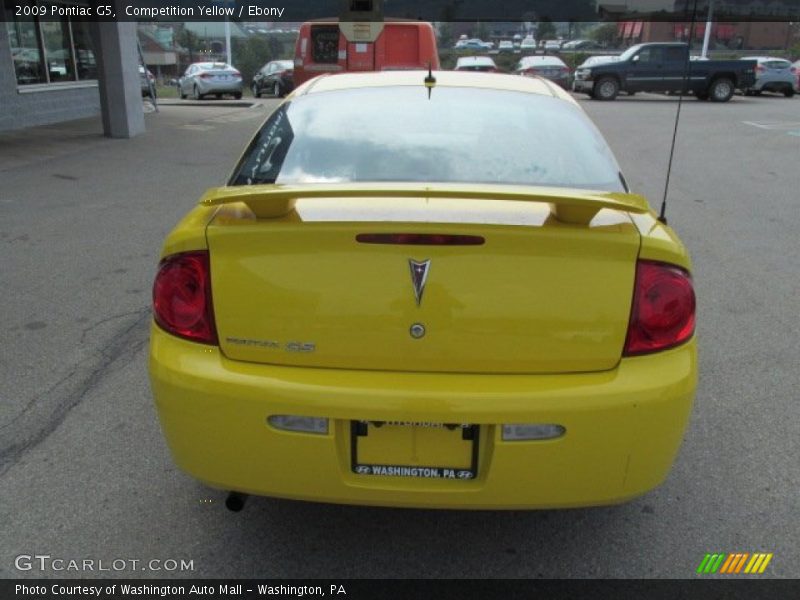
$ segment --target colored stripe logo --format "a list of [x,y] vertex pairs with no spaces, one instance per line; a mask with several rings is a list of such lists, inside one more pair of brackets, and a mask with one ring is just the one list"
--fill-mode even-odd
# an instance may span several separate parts
[[764,573],[773,556],[773,553],[744,553],[706,553],[696,571],[699,574],[759,574]]

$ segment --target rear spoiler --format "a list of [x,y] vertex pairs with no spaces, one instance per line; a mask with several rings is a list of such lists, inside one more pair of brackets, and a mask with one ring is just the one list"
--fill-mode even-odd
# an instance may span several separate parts
[[646,213],[651,211],[646,199],[636,194],[556,188],[485,184],[429,183],[337,183],[284,185],[276,184],[219,187],[208,189],[199,203],[205,206],[216,206],[241,202],[247,205],[258,218],[276,218],[287,214],[293,210],[296,200],[310,198],[332,199],[343,198],[438,198],[472,200],[497,200],[548,203],[555,218],[560,221],[575,224],[588,224],[597,213],[604,208],[636,213]]

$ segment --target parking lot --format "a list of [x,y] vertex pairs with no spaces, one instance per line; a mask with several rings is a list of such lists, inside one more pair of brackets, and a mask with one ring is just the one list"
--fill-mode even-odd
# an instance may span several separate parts
[[[622,506],[563,511],[449,512],[338,506],[255,498],[237,515],[224,509],[224,492],[206,489],[174,468],[159,428],[150,394],[146,365],[151,283],[163,237],[209,186],[223,183],[243,147],[276,101],[263,99],[251,107],[166,105],[146,115],[148,133],[127,142],[102,138],[99,118],[0,136],[0,247],[4,248],[0,284],[4,317],[0,332],[0,577],[112,576],[277,577],[673,577],[691,577],[706,552],[774,552],[767,576],[796,578],[800,505],[800,373],[800,271],[795,238],[799,228],[800,99],[766,95],[718,104],[687,99],[683,102],[666,215],[691,252],[699,307],[700,381],[692,419],[675,466],[663,487]],[[655,208],[662,200],[678,99],[641,93],[606,103],[575,96],[609,141],[633,190],[647,196]],[[66,559],[192,561],[193,570],[142,570],[142,566],[93,573],[14,568],[19,554],[41,554]]]

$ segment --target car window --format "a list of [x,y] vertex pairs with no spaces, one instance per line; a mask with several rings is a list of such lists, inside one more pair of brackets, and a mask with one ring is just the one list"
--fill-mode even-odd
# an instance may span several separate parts
[[231,179],[231,184],[408,181],[499,183],[563,186],[622,191],[617,163],[600,134],[580,109],[560,99],[536,94],[494,90],[444,87],[433,90],[430,100],[422,84],[419,88],[399,87],[338,90],[304,96],[284,105],[267,121],[246,152]]
[[312,59],[313,63],[338,63],[339,28],[336,26],[319,26],[311,29],[311,37]]
[[768,68],[773,69],[785,69],[790,68],[791,64],[787,61],[781,60],[771,60],[764,63]]
[[684,49],[680,47],[666,47],[665,50],[664,58],[666,62],[685,62],[686,58],[686,53]]
[[662,62],[663,48],[659,47],[644,47],[638,54],[640,64],[653,64]]

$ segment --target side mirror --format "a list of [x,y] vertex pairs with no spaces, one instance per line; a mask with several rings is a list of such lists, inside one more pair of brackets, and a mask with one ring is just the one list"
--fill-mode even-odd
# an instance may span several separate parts
[[632,57],[631,61],[634,63],[638,63],[640,60],[640,54],[639,56],[638,54],[633,57]]

